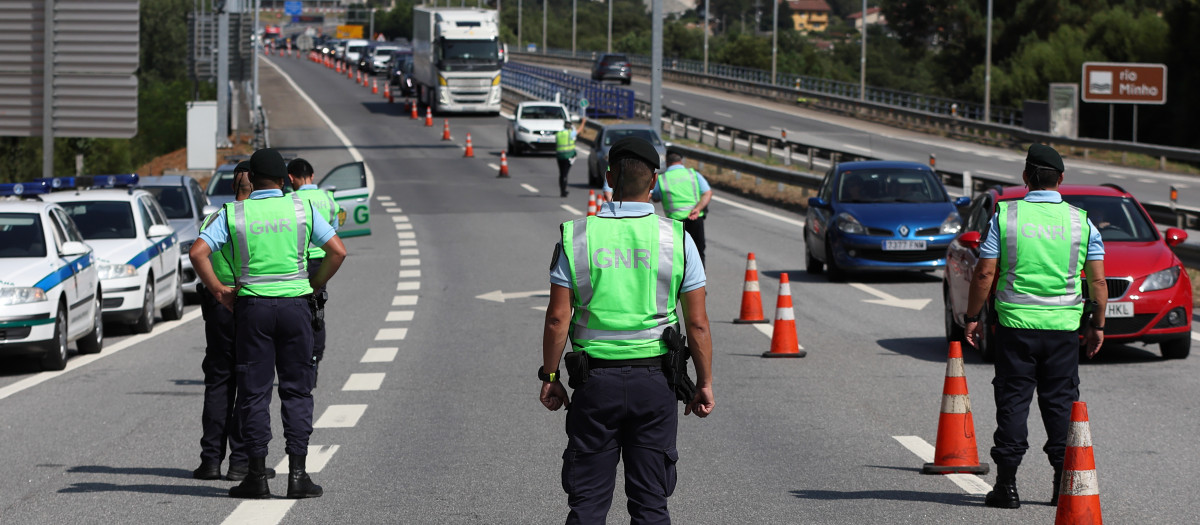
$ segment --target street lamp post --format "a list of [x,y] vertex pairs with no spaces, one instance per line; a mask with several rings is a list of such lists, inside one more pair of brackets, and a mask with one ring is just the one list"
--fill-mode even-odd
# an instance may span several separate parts
[[708,43],[709,25],[709,0],[705,0],[703,27],[703,70],[704,74],[708,75],[708,53],[709,47]]
[[614,0],[608,0],[608,15],[607,38],[607,52],[610,53],[612,52],[612,30],[613,8],[613,4]]
[[518,16],[517,33],[516,31],[517,38],[518,50],[520,50],[522,43],[522,24],[523,6],[522,4],[523,0],[518,0]]
[[661,133],[662,101],[663,32],[662,7],[663,0],[652,0],[652,31],[651,82],[651,125],[656,133]]
[[773,19],[772,44],[771,84],[776,84],[777,66],[777,36],[779,28],[778,19],[779,3],[783,0],[773,0]]
[[542,39],[542,54],[546,54],[547,40],[547,14],[548,0],[543,0],[543,16]]
[[866,50],[867,52],[867,25],[866,21],[867,9],[867,0],[863,0],[860,20],[862,32],[861,52],[860,63],[860,100],[865,101],[865,71],[867,59]]
[[572,0],[572,56],[574,57],[576,54],[576,37],[577,5],[577,0]]
[[987,41],[986,45],[985,62],[985,82],[984,105],[984,112],[983,119],[985,123],[990,122],[990,86],[991,76],[990,72],[991,68],[992,26],[993,0],[988,0],[987,26],[986,37]]

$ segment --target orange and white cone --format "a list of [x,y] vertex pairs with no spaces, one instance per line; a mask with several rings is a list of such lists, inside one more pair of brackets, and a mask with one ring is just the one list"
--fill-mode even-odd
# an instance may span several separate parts
[[377,79],[372,79],[371,83],[372,85],[372,94],[379,94],[378,83]]
[[957,341],[950,343],[943,390],[937,437],[935,448],[934,462],[923,464],[922,473],[929,474],[965,473],[986,474],[989,470],[989,464],[979,462],[971,407],[968,389],[963,367],[961,344]]
[[340,62],[338,62],[336,63],[336,67],[335,69],[338,74],[342,73],[342,67]]
[[589,194],[587,208],[587,216],[595,216],[597,212],[595,193],[595,190],[589,190]]
[[508,178],[510,177],[507,163],[506,152],[502,150],[500,157],[500,164],[498,178]]
[[444,119],[444,123],[442,139],[444,141],[448,141],[452,140],[448,119]]
[[415,100],[409,102],[411,110],[411,119],[416,120],[420,118],[418,112],[417,104]]
[[384,99],[385,97],[390,105],[391,104],[394,103],[394,99],[392,91],[390,89],[390,83],[385,83]]
[[804,357],[808,354],[799,347],[797,339],[795,321],[788,274],[782,272],[781,277],[774,325],[770,351],[762,353],[762,357],[799,358]]
[[470,158],[474,157],[472,142],[470,133],[467,133],[466,138],[466,145],[464,153],[464,158]]
[[1086,402],[1073,402],[1071,420],[1067,438],[1067,445],[1057,506],[1055,525],[1102,525],[1101,507]]
[[433,127],[433,122],[431,108],[427,106],[427,109],[424,126],[428,127]]
[[736,324],[747,324],[768,323],[763,314],[762,303],[756,265],[755,255],[752,251],[748,255],[745,274],[742,298],[739,318],[732,320]]

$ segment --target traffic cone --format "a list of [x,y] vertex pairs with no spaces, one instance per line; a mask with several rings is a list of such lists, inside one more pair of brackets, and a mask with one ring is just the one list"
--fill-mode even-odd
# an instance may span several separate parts
[[342,73],[342,70],[341,63],[337,61],[335,70],[338,74]]
[[354,79],[356,84],[360,84],[362,83],[361,72],[355,70],[354,75]]
[[464,158],[473,158],[474,156],[472,142],[470,133],[467,133],[466,138],[466,147],[464,153]]
[[789,281],[787,273],[782,273],[780,281],[776,312],[770,351],[762,353],[762,357],[802,358],[807,355],[806,351],[801,350],[797,341],[795,321]]
[[431,107],[427,107],[427,110],[425,120],[425,127],[433,127],[433,123],[432,116]]
[[498,178],[510,178],[506,156],[506,152],[502,151],[500,158],[500,166],[499,171]]
[[1070,426],[1068,432],[1067,445],[1057,506],[1055,525],[1081,525],[1102,524],[1101,510],[1091,435],[1086,403],[1082,402],[1073,402]]
[[379,94],[378,83],[377,79],[372,79],[372,94]]
[[384,82],[384,90],[383,97],[388,100],[389,104],[394,102],[391,92],[390,87],[390,82]]
[[589,190],[589,195],[587,209],[587,216],[595,216],[597,212],[595,193],[594,190]]
[[409,102],[411,110],[411,119],[415,120],[419,119],[417,104],[415,100]]
[[448,123],[448,119],[444,119],[444,125],[442,139],[444,141],[448,141],[452,140],[450,132],[449,124]]
[[945,376],[934,459],[934,463],[925,463],[921,473],[928,474],[964,473],[985,474],[989,471],[989,464],[979,462],[972,413],[967,384],[963,369],[961,344],[957,341],[950,344]]
[[745,274],[741,306],[739,318],[732,320],[736,324],[767,323],[768,321],[764,318],[756,265],[755,255],[752,251],[748,255]]

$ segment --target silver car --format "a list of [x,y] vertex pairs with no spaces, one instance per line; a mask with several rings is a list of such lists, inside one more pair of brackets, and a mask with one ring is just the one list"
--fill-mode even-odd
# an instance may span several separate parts
[[602,178],[608,164],[607,156],[612,144],[621,139],[630,136],[642,138],[651,142],[660,156],[659,164],[661,169],[665,169],[666,144],[661,139],[657,131],[649,125],[643,124],[613,124],[605,127],[598,132],[591,155],[588,160],[588,184],[593,187],[600,187],[604,184]]
[[[166,215],[170,225],[174,229],[182,253],[186,254],[198,237],[200,224],[208,214],[220,209],[211,205],[196,180],[188,176],[178,175],[140,177],[139,187],[150,193],[156,198]],[[182,286],[185,293],[192,294],[196,293],[199,279],[192,267],[190,257],[180,257]]]

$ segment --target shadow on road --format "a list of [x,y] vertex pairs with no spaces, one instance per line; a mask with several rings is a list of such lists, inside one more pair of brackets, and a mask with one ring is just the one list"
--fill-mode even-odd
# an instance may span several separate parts
[[1161,358],[1157,345],[1142,346],[1138,345],[1105,344],[1094,358],[1089,359],[1081,353],[1080,366],[1099,365],[1106,365],[1148,363],[1170,362]]
[[[925,361],[936,362],[946,362],[948,355],[948,345],[944,337],[919,337],[913,338],[880,339],[876,342],[886,350]],[[978,353],[969,348],[964,348],[963,355],[964,363],[983,363]]]
[[[853,282],[869,284],[916,283],[932,283],[941,282],[941,274],[918,272],[870,272],[846,276],[845,282]],[[770,277],[774,279],[779,279],[781,273],[788,273],[789,281],[811,283],[829,283],[828,277],[824,273],[818,274],[809,274],[804,268],[787,270],[759,270],[759,275]]]
[[128,492],[152,494],[163,494],[185,496],[217,498],[229,499],[228,488],[212,486],[168,485],[137,484],[127,485],[122,485],[110,483],[92,482],[74,483],[58,491],[60,493],[91,493],[114,492]]
[[942,492],[925,492],[901,490],[838,491],[826,490],[793,490],[789,493],[794,497],[801,499],[828,500],[887,500],[938,503],[959,506],[982,506],[982,497],[973,495]]
[[[370,112],[374,114],[394,115],[395,116],[405,115],[405,105],[398,103],[389,103],[385,101],[378,102],[362,102],[361,105]],[[379,89],[382,93],[382,88]]]
[[176,468],[152,467],[113,467],[101,465],[82,465],[69,468],[68,473],[113,474],[136,475],[192,479],[192,471],[186,469]]

